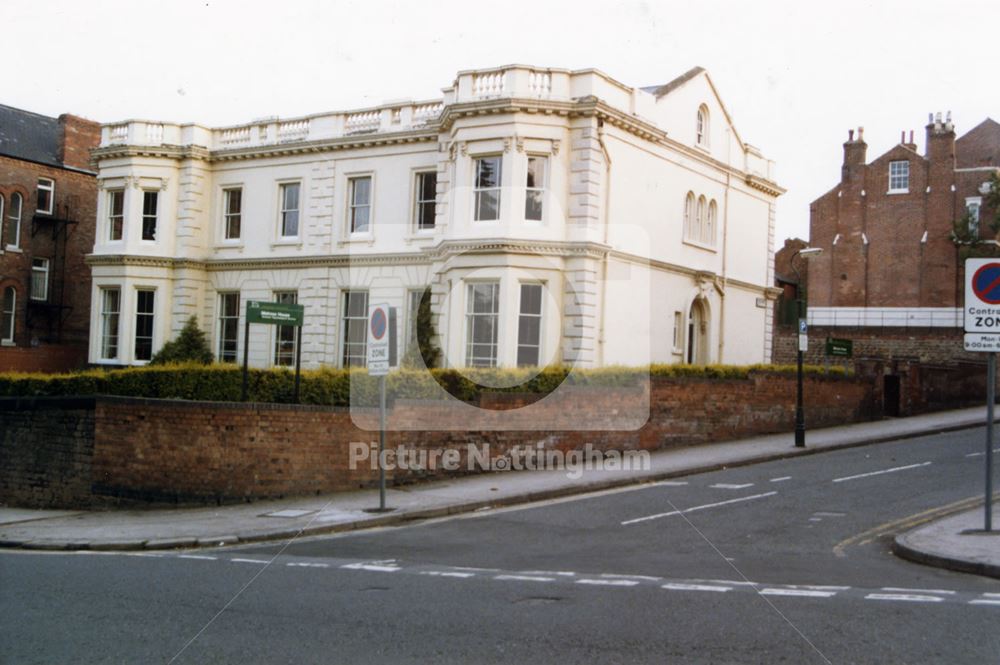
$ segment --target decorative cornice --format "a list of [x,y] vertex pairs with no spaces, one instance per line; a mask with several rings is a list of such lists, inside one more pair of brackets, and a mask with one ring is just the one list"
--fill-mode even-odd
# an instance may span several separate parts
[[779,186],[774,182],[753,174],[745,174],[745,183],[752,188],[763,192],[771,196],[779,196],[785,193],[787,190]]

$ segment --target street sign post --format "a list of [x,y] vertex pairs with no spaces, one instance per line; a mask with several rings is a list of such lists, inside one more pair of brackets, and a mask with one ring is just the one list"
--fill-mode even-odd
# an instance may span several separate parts
[[246,402],[248,391],[248,363],[249,341],[249,327],[251,323],[290,326],[295,326],[296,332],[294,396],[294,402],[298,403],[299,399],[301,356],[301,334],[304,317],[304,306],[297,304],[293,304],[257,301],[247,301],[245,317],[243,370],[241,400]]
[[379,421],[380,425],[378,462],[379,466],[379,512],[387,511],[386,502],[386,486],[384,453],[385,445],[386,415],[386,376],[389,372],[392,353],[390,342],[396,335],[390,334],[391,322],[394,326],[394,314],[386,304],[378,304],[370,307],[369,311],[367,331],[366,362],[369,375],[379,377]]
[[808,351],[808,331],[807,320],[804,318],[800,318],[798,328],[798,351],[803,352]]
[[987,383],[987,402],[984,531],[992,531],[993,440],[996,373],[996,352],[1000,350],[1000,260],[988,259],[967,259],[965,263],[965,299],[963,305],[964,327],[965,331],[964,346],[967,351],[988,352]]

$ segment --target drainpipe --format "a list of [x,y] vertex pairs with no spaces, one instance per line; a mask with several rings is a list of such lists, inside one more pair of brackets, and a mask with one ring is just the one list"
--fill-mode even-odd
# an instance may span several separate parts
[[[611,170],[611,159],[604,140],[604,130],[602,121],[598,119],[598,139],[605,161],[605,189],[603,243],[607,247],[609,239],[610,206],[611,182],[610,178]],[[603,253],[601,285],[600,311],[598,329],[598,366],[604,366],[606,303],[606,299],[609,253],[607,249]]]
[[[728,225],[729,197],[731,186],[731,172],[727,169],[726,176],[726,187],[724,197],[724,209],[722,217],[722,264],[721,268],[722,278],[722,287],[719,291],[720,296],[718,359],[719,364],[723,362],[725,332],[725,300],[727,281],[728,237]],[[732,143],[731,130],[727,128],[727,163],[731,169]]]

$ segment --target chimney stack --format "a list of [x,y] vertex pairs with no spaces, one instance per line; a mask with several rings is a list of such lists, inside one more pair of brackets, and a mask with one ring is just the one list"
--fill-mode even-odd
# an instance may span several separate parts
[[849,130],[849,140],[843,144],[844,150],[844,158],[842,168],[842,181],[850,180],[854,176],[862,172],[866,162],[866,150],[867,146],[863,139],[863,127],[857,127],[857,138],[855,141],[855,130]]
[[933,163],[945,161],[949,169],[954,169],[955,151],[955,134],[950,112],[947,114],[947,118],[943,121],[941,112],[930,115],[931,121],[927,126],[927,139],[925,151],[926,157]]

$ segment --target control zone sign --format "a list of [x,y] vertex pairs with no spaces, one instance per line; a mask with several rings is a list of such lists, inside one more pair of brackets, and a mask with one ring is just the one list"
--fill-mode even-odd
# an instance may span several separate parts
[[964,321],[964,328],[967,333],[987,333],[1000,334],[1000,259],[967,259],[965,264],[966,276],[965,280]]

